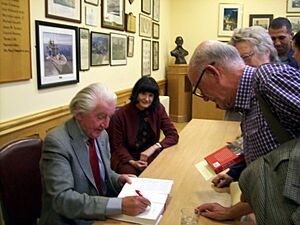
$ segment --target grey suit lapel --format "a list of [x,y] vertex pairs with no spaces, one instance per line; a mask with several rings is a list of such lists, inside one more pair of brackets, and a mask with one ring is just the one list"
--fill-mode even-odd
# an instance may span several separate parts
[[80,129],[76,123],[75,119],[70,119],[66,124],[67,129],[69,134],[71,138],[71,144],[74,150],[74,152],[76,156],[83,171],[86,175],[95,188],[97,190],[92,171],[90,166],[89,159],[89,154],[88,150],[86,146],[84,137],[81,133]]

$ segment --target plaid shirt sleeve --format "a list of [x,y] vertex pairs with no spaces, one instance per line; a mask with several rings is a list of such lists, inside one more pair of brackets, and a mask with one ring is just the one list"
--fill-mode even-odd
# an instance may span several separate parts
[[255,90],[260,92],[270,106],[273,113],[278,116],[280,122],[293,138],[294,137],[300,136],[300,71],[294,68],[284,64],[263,64],[257,71],[254,78],[253,84]]

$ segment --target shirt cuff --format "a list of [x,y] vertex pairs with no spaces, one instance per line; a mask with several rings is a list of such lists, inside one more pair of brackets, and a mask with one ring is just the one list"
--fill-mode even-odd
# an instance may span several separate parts
[[107,216],[116,215],[122,214],[122,199],[120,198],[109,198],[108,203],[106,207],[106,214]]

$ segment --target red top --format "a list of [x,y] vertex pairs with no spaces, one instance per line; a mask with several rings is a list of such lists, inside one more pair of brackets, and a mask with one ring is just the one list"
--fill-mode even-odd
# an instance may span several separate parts
[[[137,160],[137,156],[139,160],[139,153],[146,149],[140,150],[137,154],[136,143],[136,138],[139,127],[139,116],[138,114],[139,110],[133,103],[129,103],[116,111],[111,120],[108,130],[110,142],[111,152],[111,166],[113,170],[118,171],[117,169],[123,164],[127,164],[131,160]],[[177,144],[179,137],[177,131],[172,122],[167,114],[163,105],[159,103],[159,105],[155,110],[149,109],[148,118],[149,124],[154,134],[151,141],[153,145],[159,141],[160,137],[160,130],[162,130],[165,137],[160,143],[163,149],[173,145]]]

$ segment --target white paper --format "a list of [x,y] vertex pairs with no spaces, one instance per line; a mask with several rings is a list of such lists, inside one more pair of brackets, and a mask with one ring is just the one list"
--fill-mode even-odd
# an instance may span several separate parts
[[216,177],[216,173],[211,168],[206,161],[207,160],[203,160],[201,161],[195,165],[197,169],[206,181],[214,177],[215,175]]

